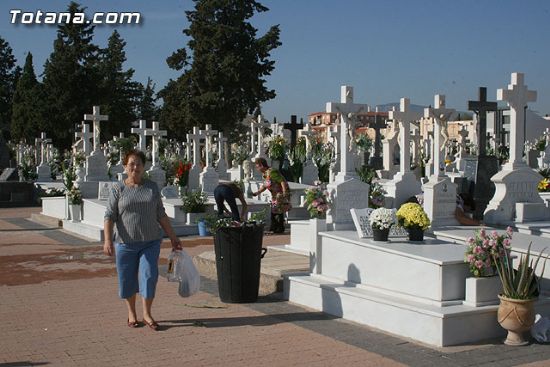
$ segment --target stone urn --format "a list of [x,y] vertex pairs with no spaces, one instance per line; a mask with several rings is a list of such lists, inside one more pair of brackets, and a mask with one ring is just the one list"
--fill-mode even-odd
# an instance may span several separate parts
[[530,342],[524,337],[524,333],[530,329],[534,323],[535,317],[534,304],[536,298],[525,300],[512,299],[501,295],[499,295],[500,303],[497,314],[497,319],[499,323],[504,329],[508,330],[508,334],[506,340],[503,342],[507,345],[516,346],[526,345]]
[[72,222],[80,222],[81,220],[81,205],[77,204],[69,204],[69,209],[70,217]]

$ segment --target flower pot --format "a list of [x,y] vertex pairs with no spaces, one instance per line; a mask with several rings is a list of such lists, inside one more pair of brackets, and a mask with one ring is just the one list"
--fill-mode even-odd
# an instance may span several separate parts
[[70,204],[69,206],[69,210],[70,216],[72,222],[79,222],[81,219],[81,205]]
[[373,236],[373,240],[376,241],[388,241],[388,240],[390,229],[384,229],[372,228]]
[[205,220],[202,219],[198,221],[198,228],[199,236],[203,236],[202,237],[211,235],[206,226],[206,224]]
[[423,241],[424,235],[424,231],[420,228],[408,228],[409,240],[412,241]]
[[504,329],[508,330],[508,334],[504,343],[513,346],[519,346],[528,344],[528,340],[524,338],[524,333],[530,329],[534,323],[535,318],[534,303],[536,299],[523,300],[511,299],[501,295],[499,295],[500,303],[497,314],[497,319],[499,323]]

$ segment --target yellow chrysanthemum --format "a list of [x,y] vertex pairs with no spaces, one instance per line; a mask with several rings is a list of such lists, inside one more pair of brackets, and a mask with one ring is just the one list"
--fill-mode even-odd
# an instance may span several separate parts
[[413,227],[420,227],[423,231],[430,227],[430,221],[427,215],[424,211],[421,205],[414,203],[404,203],[396,213],[398,221],[406,228]]

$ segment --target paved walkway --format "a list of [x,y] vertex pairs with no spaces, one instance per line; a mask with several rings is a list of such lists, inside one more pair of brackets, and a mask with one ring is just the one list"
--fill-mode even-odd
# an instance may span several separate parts
[[[0,366],[185,366],[234,366],[262,364],[266,366],[401,366],[511,366],[515,365],[550,366],[550,346],[537,344],[516,348],[504,346],[500,340],[477,345],[434,349],[269,297],[261,297],[256,304],[222,304],[217,297],[217,284],[213,281],[203,277],[201,292],[188,299],[177,296],[177,284],[160,279],[153,313],[162,327],[156,334],[147,328],[131,329],[127,327],[125,306],[117,297],[117,287],[113,260],[101,254],[101,246],[57,229],[27,221],[31,214],[39,212],[37,208],[0,209]],[[212,239],[184,238],[185,247],[193,256],[212,249]],[[265,244],[282,244],[290,242],[287,236],[265,236]],[[164,242],[160,262],[165,263],[170,244]]]

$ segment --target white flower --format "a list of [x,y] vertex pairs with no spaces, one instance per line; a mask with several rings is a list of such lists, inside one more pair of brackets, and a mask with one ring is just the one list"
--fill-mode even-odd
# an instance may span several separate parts
[[396,223],[396,218],[393,210],[381,207],[383,208],[374,209],[369,217],[369,220],[371,227],[381,229],[389,229],[392,225]]

